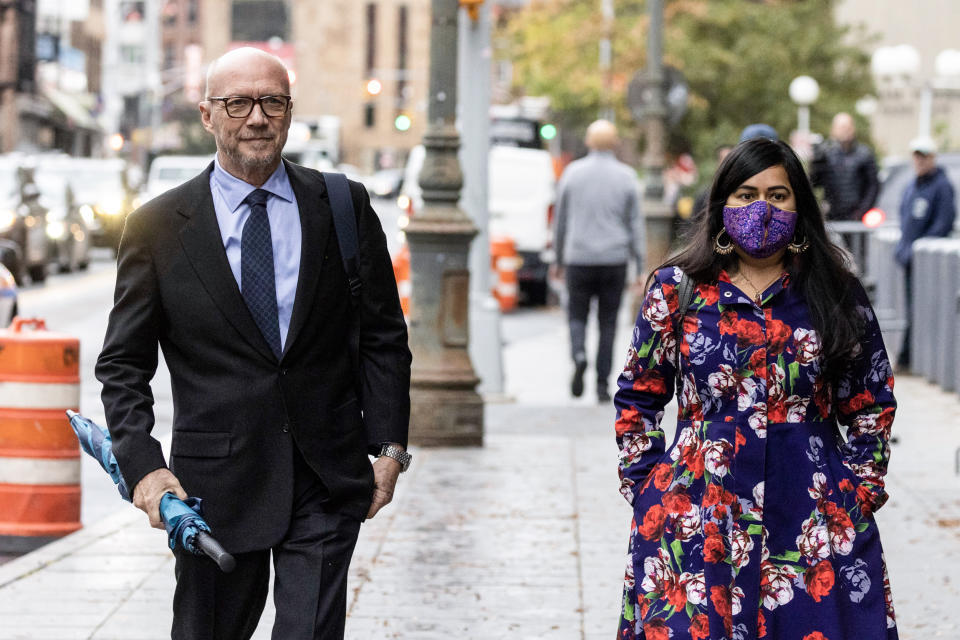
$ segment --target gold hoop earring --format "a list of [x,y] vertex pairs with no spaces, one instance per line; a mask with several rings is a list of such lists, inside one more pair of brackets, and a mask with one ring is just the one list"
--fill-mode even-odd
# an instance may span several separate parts
[[796,255],[802,254],[804,252],[809,248],[810,244],[808,239],[804,236],[803,241],[798,243],[794,238],[789,245],[788,243],[787,249],[792,253]]
[[725,229],[721,229],[719,233],[715,236],[714,251],[718,254],[724,256],[731,254],[733,252],[734,248],[733,242],[729,240],[727,244],[721,244],[721,237],[726,231]]

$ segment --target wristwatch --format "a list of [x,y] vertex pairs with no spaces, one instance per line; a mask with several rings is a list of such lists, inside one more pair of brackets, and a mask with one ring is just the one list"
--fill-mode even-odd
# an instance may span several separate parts
[[404,472],[408,470],[412,459],[412,455],[400,447],[394,444],[387,443],[382,445],[382,448],[378,457],[385,456],[393,459],[400,463],[402,468],[400,472]]

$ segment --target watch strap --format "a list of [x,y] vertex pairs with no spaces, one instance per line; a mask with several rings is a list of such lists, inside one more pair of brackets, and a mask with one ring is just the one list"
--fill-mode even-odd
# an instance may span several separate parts
[[412,455],[399,446],[392,444],[384,444],[380,452],[380,456],[385,456],[393,459],[400,463],[402,468],[401,472],[407,471],[410,465],[412,459]]

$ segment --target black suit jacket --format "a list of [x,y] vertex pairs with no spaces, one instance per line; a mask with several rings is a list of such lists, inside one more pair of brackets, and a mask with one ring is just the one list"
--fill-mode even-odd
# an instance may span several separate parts
[[[370,504],[374,477],[367,453],[385,441],[407,444],[411,353],[383,231],[363,186],[352,181],[350,185],[358,223],[361,288],[359,308],[353,312],[323,177],[317,172],[286,162],[286,169],[300,209],[302,248],[298,285],[285,350],[278,361],[247,309],[226,258],[209,185],[211,166],[201,175],[151,201],[128,217],[119,250],[115,302],[96,369],[117,462],[131,490],[148,473],[166,465],[159,442],[150,435],[154,422],[150,381],[156,371],[159,343],[171,375],[174,411],[170,466],[188,494],[204,498],[205,517],[226,549],[236,552],[267,548],[277,543],[288,527],[293,491],[293,448],[297,446],[342,510],[362,519]],[[352,322],[359,332],[362,392],[358,394],[349,338]]]

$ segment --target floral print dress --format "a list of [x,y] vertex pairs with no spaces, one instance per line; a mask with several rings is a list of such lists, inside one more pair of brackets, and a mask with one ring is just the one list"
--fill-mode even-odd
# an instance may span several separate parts
[[[883,479],[889,455],[888,439],[895,410],[891,369],[874,313],[861,286],[855,283],[856,307],[865,327],[859,348],[833,386],[821,373],[821,341],[811,324],[808,307],[785,274],[764,292],[758,305],[733,285],[723,271],[717,283],[697,285],[678,340],[674,328],[681,271],[669,268],[658,271],[644,302],[615,398],[622,492],[634,509],[618,639],[623,640],[894,640],[897,636],[888,578],[873,512],[886,501]],[[678,341],[681,357],[682,384],[677,429],[673,444],[667,448],[660,422],[675,385]],[[837,423],[848,429],[844,439]]]

